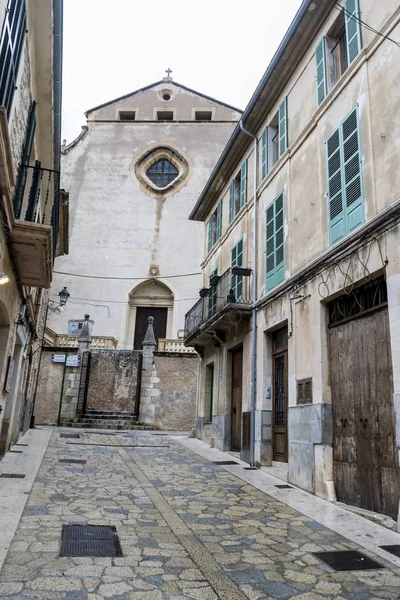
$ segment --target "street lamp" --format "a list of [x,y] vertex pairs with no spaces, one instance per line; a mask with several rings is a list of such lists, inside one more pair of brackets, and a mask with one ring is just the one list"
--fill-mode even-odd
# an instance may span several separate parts
[[65,306],[70,296],[70,294],[65,286],[59,293],[60,302],[60,306]]
[[[67,302],[70,295],[70,294],[65,286],[59,293],[59,304],[58,304],[53,300],[49,299],[48,302],[48,309],[59,314],[63,312],[63,309]],[[47,321],[47,316],[46,319]]]

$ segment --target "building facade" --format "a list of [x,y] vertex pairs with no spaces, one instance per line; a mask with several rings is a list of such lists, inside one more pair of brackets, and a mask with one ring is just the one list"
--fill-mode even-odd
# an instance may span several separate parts
[[58,334],[79,335],[83,306],[90,312],[94,334],[110,341],[113,347],[120,349],[141,349],[149,317],[154,316],[156,337],[173,350],[183,349],[184,316],[201,286],[200,264],[202,259],[203,229],[201,224],[188,221],[188,215],[241,114],[239,110],[201,94],[175,82],[169,76],[156,83],[87,111],[87,124],[78,138],[62,150],[62,185],[71,190],[71,207],[70,230],[72,249],[68,257],[58,259],[52,289],[56,295],[60,286],[67,286],[72,297],[63,314],[49,318],[50,328]]
[[[237,450],[248,460],[253,433],[256,465],[287,465],[289,481],[322,497],[333,498],[397,518],[400,492],[398,454],[400,443],[400,265],[399,261],[400,173],[398,166],[399,124],[399,70],[400,8],[396,0],[351,0],[311,2],[304,1],[251,100],[193,210],[189,218],[205,222],[207,230],[203,268],[203,295],[186,315],[185,343],[195,347],[202,357],[198,397],[197,436],[220,448]],[[252,356],[256,367],[254,394],[255,419],[251,420]],[[256,322],[256,349],[252,350],[252,308]],[[257,296],[252,304],[253,285]]]
[[59,188],[61,122],[62,14],[62,0],[44,0],[38,3],[28,0],[0,0],[0,205],[1,213],[0,238],[0,457],[30,425],[34,402],[38,370],[46,318],[48,290],[51,282],[54,256],[68,252],[68,195]]

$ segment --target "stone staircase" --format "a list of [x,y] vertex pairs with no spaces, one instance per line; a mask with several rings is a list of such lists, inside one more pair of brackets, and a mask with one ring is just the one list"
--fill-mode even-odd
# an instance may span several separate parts
[[143,424],[137,421],[137,418],[133,412],[100,411],[100,410],[87,409],[83,417],[75,418],[72,423],[64,424],[62,425],[75,428],[90,429],[130,430],[156,430],[159,428],[153,425]]

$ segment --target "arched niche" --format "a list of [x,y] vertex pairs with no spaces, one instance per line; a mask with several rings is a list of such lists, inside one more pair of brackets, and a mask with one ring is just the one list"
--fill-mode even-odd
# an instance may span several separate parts
[[174,295],[170,288],[162,282],[156,279],[150,279],[141,283],[132,290],[129,295],[129,313],[127,339],[129,347],[136,349],[142,349],[141,343],[147,328],[148,317],[153,316],[155,320],[154,326],[157,339],[166,338],[170,338],[172,333],[172,328],[174,301]]

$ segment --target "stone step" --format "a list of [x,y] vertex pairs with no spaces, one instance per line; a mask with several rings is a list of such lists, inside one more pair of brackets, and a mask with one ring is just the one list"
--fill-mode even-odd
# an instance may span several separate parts
[[82,429],[86,429],[113,430],[159,430],[156,426],[151,425],[139,424],[135,424],[133,425],[125,423],[118,425],[107,423],[106,421],[102,421],[99,423],[88,423],[82,422],[62,423],[62,427],[66,427]]
[[111,418],[115,416],[117,416],[123,418],[135,418],[136,416],[137,415],[133,412],[117,411],[104,411],[88,409],[85,412],[85,416],[87,416],[99,418]]
[[119,413],[107,414],[108,415],[100,414],[96,414],[88,413],[86,412],[83,418],[91,419],[95,419],[100,420],[98,419],[111,420],[119,420],[128,421],[135,420],[138,418],[134,415],[127,415]]

